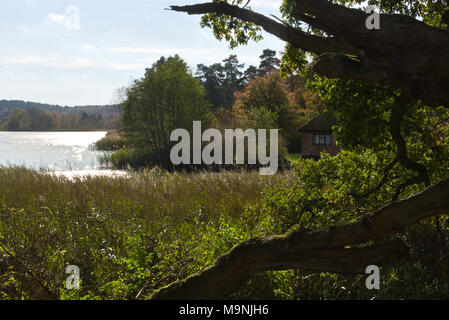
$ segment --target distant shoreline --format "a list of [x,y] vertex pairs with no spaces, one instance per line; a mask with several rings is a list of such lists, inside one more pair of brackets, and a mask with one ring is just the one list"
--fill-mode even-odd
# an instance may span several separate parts
[[12,130],[14,131],[8,130],[0,130],[0,132],[34,132],[32,133],[39,132],[108,132],[113,131],[115,130],[101,129],[90,130],[88,129],[72,129],[68,130],[64,129],[55,129],[53,130],[34,130],[36,131],[30,130]]

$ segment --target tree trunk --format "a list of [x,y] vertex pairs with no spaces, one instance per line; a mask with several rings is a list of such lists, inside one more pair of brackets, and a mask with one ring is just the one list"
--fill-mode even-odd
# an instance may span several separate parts
[[448,212],[449,208],[449,179],[430,187],[418,194],[403,200],[391,203],[350,223],[304,233],[298,231],[286,235],[252,239],[235,246],[231,251],[218,259],[214,265],[199,273],[181,281],[176,282],[154,293],[151,299],[216,299],[225,298],[230,294],[238,289],[240,285],[254,273],[270,270],[285,270],[298,268],[302,271],[317,271],[336,272],[344,274],[359,273],[363,272],[367,266],[373,264],[382,265],[408,255],[408,247],[400,240],[373,246],[363,245],[368,241],[381,239],[394,234],[404,232],[408,227],[425,218]]
[[360,10],[347,8],[324,0],[297,0],[292,13],[293,17],[325,32],[328,36],[322,37],[309,34],[303,31],[281,23],[255,12],[222,2],[217,2],[185,6],[171,6],[172,10],[195,14],[213,13],[230,16],[258,25],[268,32],[300,49],[320,55],[315,62],[314,70],[319,74],[331,78],[337,78],[368,81],[373,83],[386,84],[412,93],[412,98],[419,100],[431,106],[449,105],[449,96],[447,92],[449,85],[449,31],[433,27],[407,16],[380,14],[380,30],[368,30],[365,24],[369,15]]

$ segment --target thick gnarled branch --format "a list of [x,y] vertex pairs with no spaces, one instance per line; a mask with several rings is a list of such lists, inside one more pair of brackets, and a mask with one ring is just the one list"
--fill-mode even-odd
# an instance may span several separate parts
[[256,12],[223,2],[213,2],[193,5],[179,6],[170,6],[171,10],[188,13],[189,15],[214,13],[221,15],[226,15],[240,19],[243,21],[253,23],[261,27],[266,31],[274,35],[280,39],[293,44],[295,47],[318,54],[329,52],[339,52],[349,54],[357,54],[358,52],[351,47],[344,43],[337,42],[331,38],[327,38],[311,35],[299,29],[296,29],[278,22],[263,15]]
[[[403,92],[401,95],[395,98],[395,102],[393,106],[392,111],[390,118],[389,130],[393,140],[397,148],[397,158],[402,165],[406,168],[416,172],[418,177],[410,180],[410,184],[415,183],[423,182],[426,186],[430,186],[430,180],[428,172],[425,166],[410,159],[408,155],[406,143],[401,133],[401,125],[402,121],[408,110],[407,107],[410,101],[409,93]],[[397,199],[395,194],[395,198]]]
[[449,179],[430,187],[418,194],[403,200],[391,203],[350,223],[304,233],[299,231],[286,235],[250,240],[236,246],[228,253],[219,258],[214,265],[205,270],[182,281],[178,281],[154,293],[152,299],[212,299],[223,298],[236,290],[243,281],[256,272],[271,270],[283,270],[295,268],[314,271],[332,271],[345,273],[358,272],[371,263],[383,264],[393,257],[403,256],[407,254],[407,247],[400,241],[396,241],[382,245],[352,248],[344,247],[360,245],[372,240],[378,240],[394,234],[404,232],[406,228],[425,218],[449,212]]
[[[368,15],[362,10],[346,8],[326,0],[297,0],[291,14],[293,17],[323,31],[328,37],[316,36],[278,22],[258,13],[223,2],[215,2],[184,6],[171,6],[172,10],[194,14],[207,14],[212,13],[233,17],[256,24],[270,33],[300,49],[321,55],[315,69],[320,74],[328,77],[367,81],[382,84],[387,84],[400,89],[407,87],[413,98],[431,106],[449,105],[449,96],[447,90],[449,83],[449,32],[426,24],[409,16],[380,14],[380,30],[368,30],[365,24]],[[356,56],[358,61],[343,57],[348,55]]]

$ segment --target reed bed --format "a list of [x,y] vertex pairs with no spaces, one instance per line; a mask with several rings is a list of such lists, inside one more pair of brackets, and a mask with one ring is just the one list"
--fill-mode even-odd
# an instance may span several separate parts
[[[288,173],[270,177],[259,176],[258,172],[184,173],[169,173],[156,169],[128,176],[68,178],[18,167],[0,169],[0,299],[143,299],[148,297],[154,290],[175,280],[183,278],[205,267],[237,243],[250,237],[263,235],[270,232],[263,224],[264,217],[251,216],[245,209],[258,202],[265,189],[281,181]],[[65,286],[66,275],[65,270],[68,265],[75,265],[80,268],[81,290],[67,290]]]

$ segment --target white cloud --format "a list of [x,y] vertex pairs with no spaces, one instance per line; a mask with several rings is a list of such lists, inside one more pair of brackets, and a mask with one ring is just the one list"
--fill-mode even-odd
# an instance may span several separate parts
[[119,71],[136,70],[143,70],[146,66],[146,64],[127,63],[119,62],[107,62],[105,65],[106,67],[110,69]]
[[83,49],[90,50],[95,50],[98,48],[94,46],[89,44],[83,44],[82,47]]
[[32,31],[31,27],[24,25],[18,24],[16,25],[6,25],[0,26],[0,30],[3,31],[16,32],[20,32],[30,34]]
[[252,0],[249,5],[255,8],[260,8],[275,9],[279,9],[282,3],[282,0],[272,0],[274,1],[268,0],[260,0],[253,2]]
[[166,49],[159,49],[144,47],[131,47],[124,46],[120,47],[114,47],[107,49],[113,52],[124,53],[129,53],[138,54],[136,53],[146,54],[150,53],[157,54],[166,54],[168,50]]
[[190,57],[210,57],[216,55],[221,55],[222,53],[219,48],[202,49],[194,48],[175,48],[177,47],[169,48],[165,48],[143,47],[122,46],[120,47],[112,47],[105,49],[112,52],[130,54],[142,54],[165,55],[173,55],[177,54],[183,57],[189,56]]
[[48,17],[51,18],[49,19],[57,23],[61,23],[65,21],[66,17],[65,15],[50,13],[49,15],[48,13]]
[[64,24],[67,29],[70,30],[79,30],[80,28],[80,10],[77,6],[73,5],[71,5],[66,8],[65,16],[64,14],[50,13],[48,14],[48,18],[53,22],[59,24]]
[[15,78],[17,76],[15,74],[11,72],[6,70],[6,71],[3,72],[8,76],[12,78]]
[[93,59],[69,58],[65,58],[58,56],[48,56],[26,55],[18,55],[12,56],[4,55],[0,55],[0,65],[30,65],[55,68],[74,69],[99,68],[121,71],[134,70],[143,70],[147,65],[144,63],[137,63],[125,61],[113,61]]

